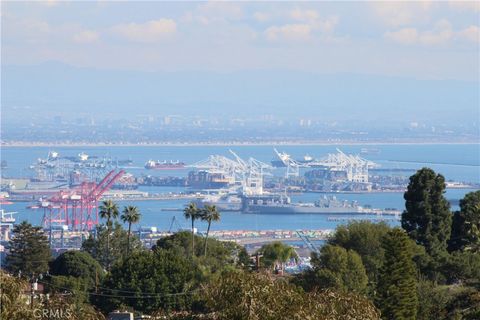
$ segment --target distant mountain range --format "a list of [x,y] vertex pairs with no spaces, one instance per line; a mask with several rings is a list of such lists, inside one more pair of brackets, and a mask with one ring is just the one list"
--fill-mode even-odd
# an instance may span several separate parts
[[151,72],[100,70],[74,67],[54,62],[31,66],[2,66],[2,118],[12,120],[48,114],[54,115],[73,116],[79,113],[90,113],[99,117],[114,114],[124,117],[142,114],[165,115],[169,114],[190,115],[208,115],[251,116],[271,114],[278,118],[307,117],[329,121],[369,121],[376,123],[394,121],[427,121],[433,123],[447,123],[453,121],[469,122],[478,121],[479,111],[479,83],[453,80],[424,80],[374,75],[342,74],[319,74],[300,72],[271,70],[259,71],[242,71],[222,74],[207,72]]

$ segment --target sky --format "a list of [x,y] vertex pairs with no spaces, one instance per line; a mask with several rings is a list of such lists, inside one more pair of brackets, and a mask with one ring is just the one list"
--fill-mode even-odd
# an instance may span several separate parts
[[[292,74],[303,74],[297,85],[310,87],[297,89],[299,97],[317,88],[308,84],[311,74],[322,76],[321,83],[327,75],[343,75],[343,80],[359,83],[356,75],[373,76],[372,87],[393,78],[392,85],[407,86],[412,83],[419,83],[412,90],[412,96],[419,96],[420,100],[408,101],[410,107],[434,108],[435,100],[422,97],[422,90],[429,94],[446,88],[454,81],[456,89],[445,93],[447,101],[453,95],[463,94],[474,99],[459,107],[469,109],[469,115],[478,114],[479,55],[480,35],[480,2],[441,1],[367,2],[184,2],[60,1],[16,2],[2,1],[1,11],[2,23],[1,55],[4,97],[2,105],[7,108],[20,104],[41,105],[44,109],[56,103],[53,90],[50,96],[42,96],[39,88],[49,91],[47,84],[59,80],[52,79],[49,70],[53,64],[63,68],[61,72],[71,74],[77,86],[88,86],[97,76],[104,77],[106,83],[125,78],[123,89],[138,89],[131,79],[132,74],[140,78],[146,74],[156,74],[165,79],[171,74],[184,75],[189,85],[185,87],[184,94],[196,86],[208,90],[201,80],[195,84],[195,75],[204,75],[206,79],[224,74],[239,78],[232,86],[244,81],[258,81],[258,75],[267,82],[285,79],[289,86],[295,85],[288,81]],[[183,99],[178,88],[178,95],[165,101],[175,105],[198,103],[199,107],[212,103],[227,104],[229,100],[222,91],[222,79],[209,83],[220,87],[208,97]],[[93,94],[95,101],[104,99],[106,105],[117,103],[98,92]],[[391,99],[404,99],[405,90],[389,87],[387,91],[401,92]],[[43,81],[23,83],[24,78],[33,75],[43,77]],[[245,94],[253,93],[249,105],[262,94],[252,89]],[[282,101],[266,99],[271,106]],[[428,90],[423,87],[426,81],[434,81],[435,85],[427,84]],[[62,97],[63,104],[68,105],[68,97]],[[70,106],[77,96],[72,92]],[[344,105],[357,103],[345,99]],[[268,93],[275,89],[281,90],[281,82]],[[161,97],[152,96],[161,105]],[[236,100],[243,93],[238,89]],[[89,75],[82,78],[86,69]],[[351,88],[346,88],[346,96]]]

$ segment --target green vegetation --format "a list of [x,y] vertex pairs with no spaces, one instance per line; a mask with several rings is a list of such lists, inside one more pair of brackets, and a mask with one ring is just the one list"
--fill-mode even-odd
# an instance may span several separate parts
[[312,254],[312,264],[313,270],[309,272],[305,273],[305,281],[303,287],[308,290],[319,288],[330,288],[340,290],[346,292],[365,293],[368,281],[365,268],[359,255],[353,250],[347,250],[339,246],[327,244],[320,250],[320,255]]
[[284,264],[292,258],[297,258],[297,254],[292,247],[278,241],[276,241],[262,246],[257,252],[257,254],[261,255],[260,264],[267,268],[273,268],[276,270],[284,270]]
[[6,266],[7,270],[14,274],[21,274],[27,277],[34,277],[39,275],[48,271],[48,264],[51,259],[51,254],[47,238],[42,228],[40,227],[35,227],[25,221],[15,226],[13,230],[13,238],[9,244],[9,253],[6,257]]
[[460,211],[456,212],[453,217],[452,232],[449,248],[451,251],[462,250],[471,251],[480,254],[480,191],[468,193],[460,202]]
[[404,196],[406,209],[402,216],[402,228],[407,232],[410,237],[425,248],[427,254],[435,258],[439,257],[445,253],[447,249],[447,243],[450,238],[452,217],[447,199],[443,195],[445,191],[445,180],[443,176],[428,168],[423,168],[410,177],[410,182]]
[[0,319],[22,320],[27,319],[31,319],[33,316],[33,310],[31,310],[25,302],[25,297],[23,293],[29,286],[28,282],[20,278],[9,275],[2,270],[0,270],[1,301],[0,304]]
[[305,293],[297,287],[282,279],[276,279],[267,274],[249,273],[235,271],[225,273],[215,281],[206,286],[205,298],[207,306],[211,312],[215,312],[217,319],[233,320],[262,319],[349,319],[368,320],[379,319],[379,313],[373,305],[365,298],[353,294],[330,291],[317,291],[309,293]]
[[378,223],[374,223],[366,221],[356,221],[350,223],[347,225],[338,226],[335,233],[328,241],[329,244],[336,245],[355,252],[359,254],[365,267],[367,275],[369,280],[371,291],[373,291],[378,281],[379,272],[384,260],[384,250],[382,246],[382,239],[391,228],[386,223],[382,222]]
[[141,215],[137,207],[133,206],[128,206],[124,207],[123,213],[121,216],[121,218],[124,223],[128,223],[128,229],[127,248],[127,256],[131,248],[130,247],[131,226],[131,225],[139,222]]
[[100,205],[99,209],[100,209],[99,213],[100,217],[107,220],[106,225],[107,232],[106,233],[106,239],[107,241],[105,249],[106,265],[107,269],[109,269],[111,264],[110,249],[110,236],[112,225],[112,219],[115,220],[119,214],[118,205],[111,200],[106,200]]
[[152,312],[160,309],[169,310],[183,310],[191,306],[190,295],[176,295],[176,294],[188,292],[194,289],[195,279],[195,269],[189,260],[172,250],[155,250],[153,251],[142,251],[134,253],[127,258],[114,265],[102,286],[109,289],[101,289],[104,296],[100,296],[98,304],[104,311],[111,311],[122,306],[128,306],[140,312]]
[[387,319],[416,319],[418,304],[416,270],[413,260],[413,249],[411,244],[405,231],[398,228],[395,228],[387,233],[383,240],[382,245],[385,251],[384,262],[380,274],[378,288],[378,305],[382,311],[383,317]]
[[195,251],[195,228],[194,226],[195,220],[200,219],[202,215],[202,211],[192,202],[184,209],[184,217],[191,220],[191,225],[192,243],[191,241],[192,248],[191,253],[192,251],[192,258]]
[[86,252],[78,251],[67,251],[56,258],[50,265],[50,274],[53,276],[58,276],[73,277],[82,280],[82,281],[87,289],[93,289],[103,278],[105,273],[100,265],[91,255]]
[[201,217],[202,220],[208,222],[208,224],[204,245],[204,254],[206,257],[207,253],[207,246],[208,242],[207,242],[209,234],[212,221],[219,221],[221,216],[215,205],[205,205]]
[[[81,250],[87,252],[96,260],[97,260],[104,269],[108,270],[109,266],[122,259],[125,255],[127,247],[130,247],[130,254],[139,250],[144,250],[143,246],[137,236],[131,236],[129,240],[128,232],[124,230],[119,223],[115,223],[111,228],[108,228],[104,225],[97,226],[96,234],[93,235],[83,242]],[[115,245],[110,246],[110,242]]]
[[[74,311],[68,319],[102,319],[106,313],[114,309],[130,310],[151,315],[160,315],[165,319],[273,319],[408,319],[467,320],[480,319],[480,256],[479,251],[480,191],[468,193],[460,202],[460,210],[452,214],[443,195],[445,186],[443,177],[425,167],[412,176],[405,196],[406,208],[402,216],[402,228],[392,228],[387,224],[362,221],[340,225],[318,253],[312,253],[312,268],[294,276],[282,273],[285,262],[298,256],[293,248],[281,242],[266,243],[250,257],[245,248],[233,242],[219,241],[209,236],[211,224],[220,219],[220,214],[214,206],[198,208],[192,203],[185,209],[184,216],[192,222],[192,232],[184,231],[159,239],[152,249],[146,249],[130,230],[141,216],[135,207],[125,207],[121,219],[129,225],[126,231],[116,220],[119,210],[114,202],[103,202],[101,210],[106,221],[82,244],[82,250],[65,252],[52,261],[46,236],[41,230],[24,222],[14,228],[15,234],[9,245],[11,251],[6,258],[9,275],[1,271],[2,319],[32,319],[31,309],[25,302],[28,298],[29,280],[50,271],[40,282],[45,285],[51,299],[35,298],[34,305],[67,307]],[[205,236],[195,235],[194,228],[198,218],[209,223]],[[23,278],[12,277],[21,273]],[[259,266],[253,264],[259,258]]]

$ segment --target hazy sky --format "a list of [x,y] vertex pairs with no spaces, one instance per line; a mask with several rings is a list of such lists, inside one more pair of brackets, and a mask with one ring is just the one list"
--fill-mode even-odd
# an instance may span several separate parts
[[479,67],[479,30],[480,2],[433,2],[173,2],[70,1],[2,2],[2,121],[9,123],[21,122],[26,117],[42,121],[57,115],[76,117],[80,115],[127,117],[143,114],[155,115],[182,114],[188,115],[255,116],[269,114],[290,119],[301,117],[333,121],[346,120],[379,123],[393,120],[402,122],[425,121],[436,123],[477,123],[480,116]]
[[443,79],[478,80],[479,54],[479,14],[480,2],[436,2],[432,1],[412,2],[255,2],[144,2],[94,1],[88,2],[70,1],[12,2],[2,1],[2,65],[26,65],[55,61],[79,67],[92,67],[102,69],[156,71],[204,71],[227,72],[243,70],[272,70],[277,69],[326,73],[342,72],[412,77],[419,79]]

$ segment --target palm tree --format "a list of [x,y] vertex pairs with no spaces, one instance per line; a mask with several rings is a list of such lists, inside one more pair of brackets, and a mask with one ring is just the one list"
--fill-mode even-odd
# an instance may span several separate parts
[[208,222],[207,233],[206,233],[204,249],[204,255],[206,258],[207,252],[207,242],[212,221],[219,221],[220,219],[220,213],[217,209],[215,205],[205,205],[203,210],[202,211],[201,219]]
[[109,267],[110,259],[109,260],[110,252],[110,239],[111,219],[115,219],[118,217],[119,213],[118,207],[116,203],[111,200],[107,200],[102,202],[101,206],[99,207],[100,211],[99,213],[101,218],[106,219],[107,219],[106,226],[107,224],[107,256],[106,254],[107,260],[107,264]]
[[198,209],[195,203],[191,202],[184,210],[184,217],[187,219],[191,219],[191,223],[192,241],[192,258],[195,254],[194,249],[194,221],[197,219],[201,217],[201,210]]
[[141,215],[139,212],[138,208],[135,206],[128,206],[124,207],[123,213],[121,216],[121,218],[124,223],[128,223],[128,227],[127,246],[127,255],[129,254],[130,248],[130,247],[131,225],[138,222],[140,219]]
[[257,252],[263,254],[263,261],[266,267],[272,267],[275,269],[277,265],[280,265],[283,272],[285,263],[291,258],[298,258],[294,248],[279,241],[275,241],[268,244],[262,246]]

